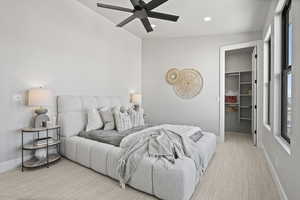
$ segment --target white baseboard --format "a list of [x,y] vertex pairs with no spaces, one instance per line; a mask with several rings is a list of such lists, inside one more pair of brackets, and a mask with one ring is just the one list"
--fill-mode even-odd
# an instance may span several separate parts
[[272,177],[276,185],[279,192],[280,198],[282,200],[288,200],[288,198],[280,182],[280,180],[271,160],[268,154],[263,145],[261,145],[262,148],[268,164],[271,172]]
[[[22,159],[20,158],[15,159],[6,161],[0,163],[0,173],[1,173],[11,170],[15,169],[21,166]],[[24,160],[26,160],[30,159],[30,156],[26,156],[25,155]]]
[[217,144],[224,143],[224,139],[220,136],[217,136]]

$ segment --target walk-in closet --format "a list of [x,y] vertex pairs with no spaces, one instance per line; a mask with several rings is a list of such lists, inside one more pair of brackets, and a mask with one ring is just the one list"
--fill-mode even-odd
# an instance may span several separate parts
[[226,134],[235,133],[252,134],[254,130],[254,126],[253,119],[256,103],[256,90],[255,92],[256,76],[256,52],[255,54],[256,49],[252,47],[251,48],[235,49],[236,50],[227,51],[225,57],[225,124],[225,128]]

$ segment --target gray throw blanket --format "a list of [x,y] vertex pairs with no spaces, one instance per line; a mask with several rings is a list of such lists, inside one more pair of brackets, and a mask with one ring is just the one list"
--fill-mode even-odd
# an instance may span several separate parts
[[157,158],[159,160],[163,161],[163,162],[167,168],[169,163],[174,164],[176,159],[181,159],[185,157],[191,158],[195,163],[197,169],[201,168],[201,156],[197,154],[196,147],[192,139],[187,136],[183,133],[177,132],[163,128],[158,129],[151,129],[147,131],[140,133],[129,139],[125,143],[122,147],[123,151],[117,169],[119,176],[119,180],[123,189],[126,183],[130,180],[131,176],[133,175],[142,159],[146,156],[151,157]]
[[145,129],[151,127],[150,125],[146,125],[144,126],[136,127],[125,131],[119,132],[116,130],[103,130],[103,129],[88,131],[89,132],[84,131],[80,132],[79,135],[80,136],[86,138],[104,143],[109,144],[116,146],[120,146],[120,144],[123,138],[127,137],[127,136],[137,132]]

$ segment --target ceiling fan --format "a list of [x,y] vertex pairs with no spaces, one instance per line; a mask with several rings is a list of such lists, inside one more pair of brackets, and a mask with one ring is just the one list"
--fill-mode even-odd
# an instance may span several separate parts
[[148,18],[148,17],[153,18],[175,22],[179,19],[179,16],[172,15],[153,11],[152,10],[158,7],[168,1],[169,0],[153,0],[148,3],[146,3],[142,0],[130,0],[132,5],[133,5],[134,9],[127,8],[116,6],[99,3],[96,3],[98,7],[111,9],[125,12],[132,13],[132,15],[117,25],[118,27],[122,27],[137,18],[140,19],[145,28],[148,33],[153,31],[153,28]]

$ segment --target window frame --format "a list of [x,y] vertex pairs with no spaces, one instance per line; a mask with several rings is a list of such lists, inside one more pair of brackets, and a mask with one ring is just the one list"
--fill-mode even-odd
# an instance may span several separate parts
[[272,38],[271,35],[267,42],[268,48],[268,62],[267,83],[267,107],[266,120],[266,124],[269,126],[271,126],[271,84],[272,66]]
[[288,89],[287,87],[288,83],[288,74],[292,72],[292,65],[289,65],[289,20],[292,0],[288,0],[282,12],[282,29],[281,27],[282,33],[282,63],[281,74],[282,72],[281,78],[282,80],[281,89],[281,137],[284,138],[290,145],[290,138],[289,138],[287,129],[288,121],[287,116],[288,112],[287,108],[288,102],[287,103]]

